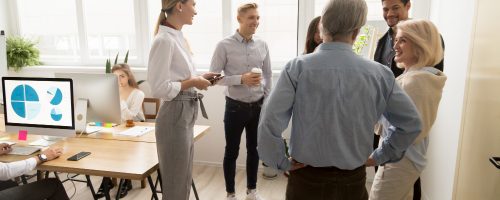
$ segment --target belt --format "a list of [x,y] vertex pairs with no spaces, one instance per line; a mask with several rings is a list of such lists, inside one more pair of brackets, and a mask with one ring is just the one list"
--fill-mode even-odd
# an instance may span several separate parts
[[253,102],[249,103],[236,100],[233,99],[226,96],[226,101],[237,104],[241,106],[248,107],[261,107],[263,103],[263,98],[260,99],[260,100]]
[[208,119],[208,114],[207,116],[206,110],[203,103],[202,99],[204,96],[204,95],[195,91],[182,91],[171,101],[192,101],[190,100],[199,101],[200,103],[200,107],[202,112],[202,116],[207,119]]

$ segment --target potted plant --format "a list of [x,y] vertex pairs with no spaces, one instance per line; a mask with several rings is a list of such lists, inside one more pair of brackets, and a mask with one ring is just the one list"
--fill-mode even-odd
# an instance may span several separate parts
[[41,63],[39,60],[39,53],[40,55],[39,49],[35,46],[37,43],[28,39],[18,36],[12,36],[8,37],[6,41],[7,61],[8,68],[12,68],[16,72],[20,71],[23,67],[36,65],[40,65]]
[[[112,68],[111,64],[110,59],[107,59],[106,62],[105,69],[105,73],[111,73],[111,66]],[[129,49],[127,52],[123,63],[127,63],[128,61]],[[116,65],[118,60],[119,53],[117,53],[117,54],[114,61],[114,65]]]

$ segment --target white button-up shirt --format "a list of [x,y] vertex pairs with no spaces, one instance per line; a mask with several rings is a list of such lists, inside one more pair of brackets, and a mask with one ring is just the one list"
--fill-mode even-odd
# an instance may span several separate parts
[[4,163],[0,162],[0,181],[5,181],[11,179],[15,177],[21,176],[21,175],[31,171],[36,167],[37,163],[36,159],[34,158],[30,158],[25,160],[8,163]]
[[151,87],[151,92],[154,97],[169,101],[177,96],[181,89],[181,82],[188,79],[195,74],[195,68],[191,56],[188,45],[181,31],[173,29],[169,27],[160,25],[159,30],[153,41],[149,56],[148,71],[148,77],[147,79]]

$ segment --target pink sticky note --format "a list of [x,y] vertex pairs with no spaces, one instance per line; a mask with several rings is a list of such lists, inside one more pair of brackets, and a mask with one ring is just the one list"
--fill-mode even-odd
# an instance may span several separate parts
[[27,140],[27,134],[28,134],[27,130],[19,130],[18,135],[18,140]]

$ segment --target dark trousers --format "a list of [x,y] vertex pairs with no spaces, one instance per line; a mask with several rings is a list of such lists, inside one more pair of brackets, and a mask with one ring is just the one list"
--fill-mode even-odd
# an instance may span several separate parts
[[290,172],[286,193],[286,200],[304,200],[308,199],[321,200],[368,200],[368,194],[366,188],[366,176],[365,165],[352,170],[343,170],[333,167],[318,168],[307,166],[307,167]]
[[[414,185],[413,190],[413,200],[420,200],[421,198],[421,183],[420,178],[418,178]],[[375,149],[377,148],[379,143],[380,137],[379,135],[374,134],[374,138],[373,149]],[[379,167],[375,166],[375,172],[377,172],[378,168]]]
[[241,138],[243,130],[244,128],[246,131],[246,138],[247,158],[246,162],[247,182],[247,189],[255,189],[256,187],[259,158],[257,150],[257,128],[262,104],[262,100],[252,103],[246,103],[234,100],[226,97],[226,106],[224,118],[224,123],[226,144],[223,165],[227,193],[235,193],[235,181],[236,161],[238,157]]
[[46,199],[51,200],[67,200],[69,199],[63,186],[60,180],[53,178],[48,178],[50,179],[45,179],[24,185],[13,187],[0,191],[0,199],[17,200],[42,200]]

